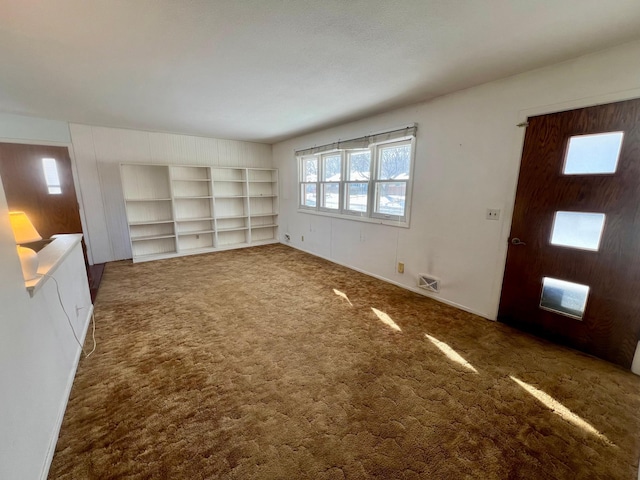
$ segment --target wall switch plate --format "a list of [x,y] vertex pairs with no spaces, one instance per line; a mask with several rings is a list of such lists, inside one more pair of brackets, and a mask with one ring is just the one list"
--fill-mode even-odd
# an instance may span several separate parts
[[489,220],[499,220],[500,216],[500,209],[487,209],[486,212],[486,219]]
[[398,264],[397,269],[398,273],[403,274],[404,272],[404,263],[402,262],[398,262]]

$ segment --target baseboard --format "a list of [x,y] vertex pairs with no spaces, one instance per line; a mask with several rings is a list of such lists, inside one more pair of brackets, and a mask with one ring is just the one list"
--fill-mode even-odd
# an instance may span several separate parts
[[457,303],[443,298],[437,295],[428,293],[424,290],[417,287],[411,287],[387,278],[352,266],[301,248],[284,242],[279,242],[284,245],[323,259],[377,279],[394,285],[440,302],[472,314],[479,316],[488,320],[495,321],[496,319],[489,316],[485,313],[479,312]]
[[[47,480],[48,475],[55,451],[55,449],[66,410],[78,365],[82,354],[82,349],[78,346],[73,366],[69,373],[65,390],[65,394],[59,410],[57,419],[52,432],[47,453],[40,478],[42,480]],[[84,327],[80,337],[80,343],[84,344],[85,339],[92,319],[94,307],[90,304],[84,324]]]

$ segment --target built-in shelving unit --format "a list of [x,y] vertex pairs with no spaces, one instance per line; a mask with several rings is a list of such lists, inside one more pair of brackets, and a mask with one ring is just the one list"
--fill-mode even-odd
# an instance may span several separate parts
[[134,164],[121,164],[122,182],[130,236],[133,261],[138,262],[191,254],[277,242],[278,214],[278,173],[276,169]]

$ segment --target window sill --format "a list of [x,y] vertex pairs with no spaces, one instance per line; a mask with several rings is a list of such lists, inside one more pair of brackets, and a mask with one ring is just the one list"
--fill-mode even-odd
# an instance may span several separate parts
[[398,221],[379,218],[365,217],[355,215],[343,214],[339,214],[322,211],[301,208],[297,208],[297,212],[300,213],[321,216],[330,217],[348,221],[354,221],[375,224],[404,228],[409,228],[409,218],[405,221]]

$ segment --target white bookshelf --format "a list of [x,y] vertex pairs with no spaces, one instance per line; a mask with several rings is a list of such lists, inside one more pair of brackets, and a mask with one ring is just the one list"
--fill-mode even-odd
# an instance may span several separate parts
[[278,173],[276,169],[134,164],[121,164],[121,174],[133,260],[137,262],[278,242]]

